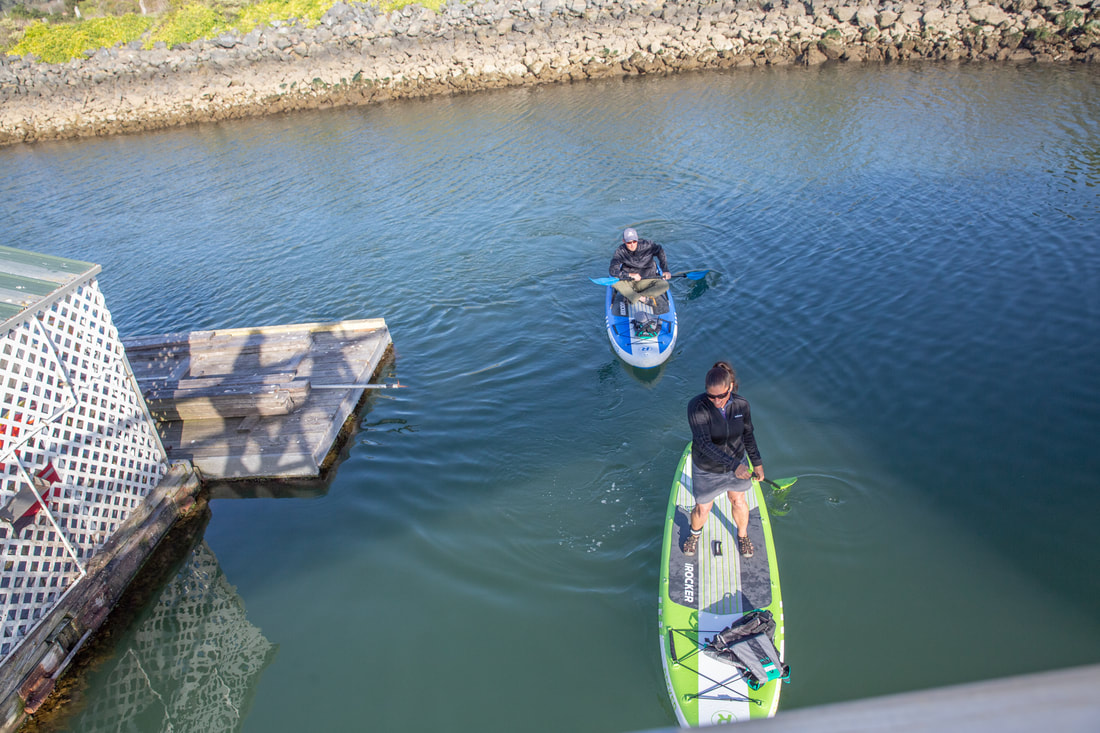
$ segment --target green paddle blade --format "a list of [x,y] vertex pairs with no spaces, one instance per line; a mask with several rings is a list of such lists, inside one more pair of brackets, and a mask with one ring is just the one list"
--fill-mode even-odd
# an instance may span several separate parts
[[765,498],[769,514],[775,517],[781,517],[787,515],[791,509],[790,503],[784,499],[780,498],[774,495]]
[[763,478],[763,482],[773,487],[773,491],[766,493],[765,498],[769,511],[776,516],[782,516],[786,514],[790,511],[790,505],[786,500],[791,486],[797,481],[797,477],[774,480]]

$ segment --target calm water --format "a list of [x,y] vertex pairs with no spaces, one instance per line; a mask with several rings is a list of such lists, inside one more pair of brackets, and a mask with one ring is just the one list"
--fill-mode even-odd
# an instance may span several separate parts
[[[659,539],[675,462],[689,436],[684,409],[712,362],[725,357],[737,366],[770,477],[802,476],[785,499],[772,498],[793,676],[780,710],[1100,661],[1100,490],[1100,287],[1100,68],[941,65],[731,72],[526,89],[206,126],[139,136],[0,149],[0,243],[101,263],[101,284],[122,335],[331,319],[386,317],[396,346],[393,374],[412,388],[373,397],[338,471],[326,486],[277,498],[215,499],[204,541],[143,623],[89,681],[88,707],[68,722],[72,730],[209,731],[391,730],[629,731],[675,724],[660,670],[656,615]],[[602,330],[603,291],[587,280],[603,274],[620,229],[628,225],[666,245],[673,269],[714,269],[705,283],[676,282],[682,335],[673,358],[655,375],[634,372],[615,359]]]

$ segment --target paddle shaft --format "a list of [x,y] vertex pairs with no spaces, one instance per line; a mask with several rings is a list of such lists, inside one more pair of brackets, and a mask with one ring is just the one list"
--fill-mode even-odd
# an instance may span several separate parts
[[[696,271],[688,271],[672,274],[669,279],[680,278],[686,278],[694,280],[700,280],[711,270],[698,270]],[[602,278],[589,278],[591,282],[598,285],[605,286],[611,286],[620,279],[611,276]]]

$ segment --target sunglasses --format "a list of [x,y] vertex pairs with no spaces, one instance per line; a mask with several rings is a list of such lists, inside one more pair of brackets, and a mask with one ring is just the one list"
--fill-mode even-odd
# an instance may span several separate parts
[[732,391],[732,385],[726,392],[718,395],[707,393],[707,398],[713,401],[720,401],[725,399],[729,397]]

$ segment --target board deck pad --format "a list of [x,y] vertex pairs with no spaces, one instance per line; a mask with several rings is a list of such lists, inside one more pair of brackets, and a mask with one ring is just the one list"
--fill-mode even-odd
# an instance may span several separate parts
[[[624,361],[636,367],[647,368],[658,366],[667,359],[676,343],[678,331],[677,320],[671,294],[668,290],[653,302],[631,304],[608,285],[605,300],[605,319],[609,337],[614,349]],[[635,321],[644,321],[649,319],[658,319],[662,322],[660,332],[656,337],[643,338],[637,335],[634,326]]]
[[[670,580],[669,596],[677,603],[715,614],[742,614],[755,609],[767,607],[771,602],[771,584],[767,552],[755,552],[752,558],[741,558],[736,541],[736,527],[716,501],[704,529],[695,557],[686,557],[682,551],[682,544],[690,530],[690,507],[676,506],[676,537],[670,548],[668,572]],[[748,535],[755,548],[765,547],[764,533],[758,508],[750,508]],[[691,579],[706,578],[705,586],[693,588],[685,583],[685,575]],[[730,509],[728,500],[724,495],[721,502],[726,512]],[[719,526],[714,528],[711,521],[716,521]]]
[[782,655],[784,635],[782,604],[769,518],[760,487],[756,482],[747,497],[750,509],[748,534],[755,547],[753,558],[743,558],[738,551],[730,503],[724,492],[715,502],[705,524],[695,556],[684,556],[681,547],[690,529],[690,512],[695,504],[691,491],[690,444],[682,455],[670,496],[662,552],[662,570],[659,624],[666,680],[678,719],[682,725],[705,725],[768,717],[776,712],[781,681],[772,681],[753,692],[734,666],[700,651],[704,643],[750,610],[769,609],[776,622],[775,645]]

